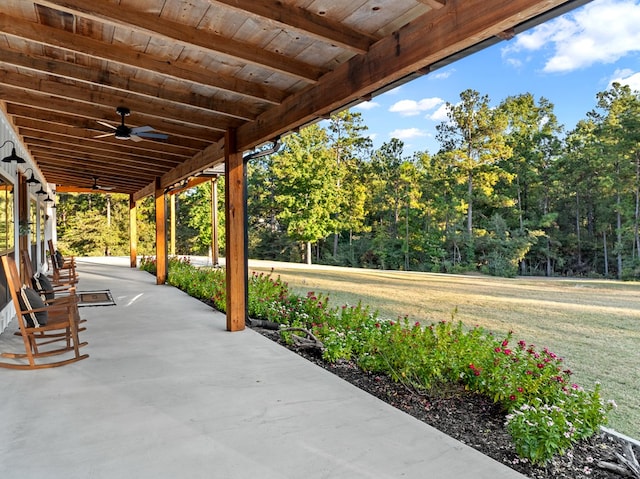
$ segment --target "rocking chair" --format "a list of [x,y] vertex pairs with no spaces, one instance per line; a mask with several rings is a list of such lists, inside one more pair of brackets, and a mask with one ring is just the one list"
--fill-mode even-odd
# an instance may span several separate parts
[[[21,335],[24,343],[25,353],[2,353],[0,356],[23,361],[14,363],[0,362],[0,367],[20,370],[50,368],[69,364],[87,358],[88,354],[81,355],[79,349],[88,343],[80,343],[78,336],[77,318],[74,307],[77,311],[77,305],[70,301],[48,306],[41,304],[37,304],[27,290],[21,286],[21,282],[14,259],[4,255],[1,259],[11,297],[16,310],[16,314]],[[65,353],[73,353],[72,358],[51,362],[41,362],[40,359]],[[43,346],[58,343],[63,342],[62,347],[40,349]],[[39,298],[39,294],[35,293],[35,298]]]

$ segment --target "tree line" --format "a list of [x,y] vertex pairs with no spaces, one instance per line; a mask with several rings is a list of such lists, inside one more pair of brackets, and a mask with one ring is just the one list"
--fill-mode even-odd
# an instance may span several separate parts
[[[285,138],[280,152],[248,162],[248,197],[249,253],[253,258],[377,268],[441,272],[481,271],[493,275],[586,275],[631,279],[640,276],[640,95],[626,86],[615,84],[597,95],[595,107],[568,133],[555,117],[553,103],[528,93],[509,97],[494,106],[488,96],[469,89],[461,93],[459,103],[447,103],[447,119],[436,126],[439,151],[405,154],[403,142],[394,138],[374,150],[361,115],[348,109]],[[61,240],[75,254],[98,254],[106,248],[114,254],[127,254],[121,250],[129,242],[114,239],[127,231],[127,200],[110,195],[110,233],[93,242],[85,223],[90,220],[105,225],[107,201],[103,195],[65,195],[60,201],[58,213]],[[177,254],[207,254],[211,240],[210,182],[177,195]],[[140,247],[153,253],[153,223],[140,227],[140,223],[153,219],[153,202],[139,208]]]

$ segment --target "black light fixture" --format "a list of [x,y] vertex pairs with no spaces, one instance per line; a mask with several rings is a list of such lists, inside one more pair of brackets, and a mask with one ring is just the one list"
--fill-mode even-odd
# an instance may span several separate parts
[[7,143],[11,143],[12,145],[12,150],[10,155],[2,159],[1,161],[5,163],[9,163],[13,162],[20,163],[26,163],[26,162],[23,158],[19,157],[16,153],[15,147],[15,143],[14,142],[10,140],[6,140],[0,147],[0,149],[6,145]]
[[42,183],[36,178],[35,178],[33,170],[31,168],[27,168],[24,172],[26,176],[27,171],[31,171],[31,175],[26,181],[26,182],[29,186],[37,184],[39,185]]
[[47,194],[47,196],[44,200],[44,202],[50,203],[55,201]]
[[42,185],[41,185],[39,190],[34,193],[38,195],[44,195],[48,193],[43,189]]

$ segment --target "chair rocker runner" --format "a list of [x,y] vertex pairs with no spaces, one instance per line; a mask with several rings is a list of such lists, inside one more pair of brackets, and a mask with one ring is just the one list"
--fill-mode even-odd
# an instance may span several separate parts
[[[25,353],[1,353],[2,358],[9,358],[23,361],[14,363],[0,362],[0,367],[20,370],[50,368],[69,364],[89,357],[89,354],[80,355],[80,347],[85,346],[86,342],[80,343],[78,336],[77,318],[73,308],[78,308],[72,301],[55,305],[33,307],[29,301],[29,294],[25,294],[27,289],[22,287],[15,261],[6,255],[1,257],[2,263],[11,297],[16,310],[16,315],[25,349]],[[73,354],[70,358],[52,362],[42,362],[41,359],[65,353]],[[40,349],[43,346],[53,344],[63,342],[62,347]],[[40,319],[45,324],[39,324]],[[35,293],[36,299],[40,296]]]

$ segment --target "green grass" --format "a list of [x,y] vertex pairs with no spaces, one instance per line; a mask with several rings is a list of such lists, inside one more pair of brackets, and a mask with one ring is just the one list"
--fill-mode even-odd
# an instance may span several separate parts
[[316,267],[305,268],[285,263],[267,263],[262,267],[252,262],[251,271],[270,271],[274,266],[274,274],[287,281],[294,292],[301,294],[311,291],[328,293],[332,305],[355,304],[360,301],[380,311],[380,316],[392,319],[408,315],[411,320],[427,323],[454,318],[469,326],[479,325],[500,334],[514,330],[514,340],[522,339],[539,347],[547,347],[564,358],[567,366],[573,371],[576,382],[590,389],[597,382],[601,382],[605,399],[614,399],[619,407],[610,414],[610,427],[636,438],[640,438],[640,323],[640,284],[613,281],[533,278],[506,279],[490,277]]

